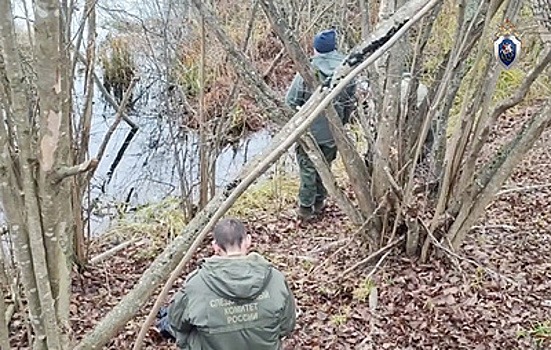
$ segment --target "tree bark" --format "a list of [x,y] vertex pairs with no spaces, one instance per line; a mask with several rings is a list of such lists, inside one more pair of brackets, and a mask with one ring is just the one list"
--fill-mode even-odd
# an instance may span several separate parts
[[2,177],[0,184],[2,191],[2,200],[7,222],[13,237],[16,257],[25,289],[25,293],[29,304],[29,317],[35,332],[35,338],[33,344],[33,349],[38,350],[46,349],[45,337],[46,333],[41,318],[42,310],[35,275],[33,258],[31,254],[29,236],[25,219],[25,199],[22,194],[23,188],[19,167],[22,161],[27,161],[24,157],[20,157],[10,145],[10,140],[22,148],[30,147],[30,140],[26,140],[20,137],[21,134],[9,132],[14,130],[13,124],[20,123],[18,130],[29,132],[26,88],[18,51],[16,45],[11,5],[11,1],[0,1],[0,28],[6,71],[6,80],[4,87],[6,98],[3,103],[10,103],[10,108],[6,110],[7,118],[0,128],[0,138],[2,149],[0,157],[0,173]]
[[[59,0],[36,0],[35,5],[35,45],[37,84],[37,91],[40,107],[38,142],[38,195],[39,201],[37,211],[41,215],[42,229],[40,235],[44,238],[46,265],[48,269],[47,274],[51,289],[46,291],[53,296],[56,320],[53,324],[58,327],[55,331],[62,335],[57,344],[52,345],[52,349],[65,349],[68,344],[70,292],[70,273],[72,265],[74,228],[73,221],[73,207],[70,199],[72,181],[56,181],[58,168],[72,166],[69,115],[62,114],[62,75],[66,72],[61,65],[62,59],[60,44],[62,39],[60,14],[61,10]],[[45,320],[46,328],[49,322]],[[40,241],[37,235],[36,242]]]
[[1,283],[0,286],[0,349],[5,350],[10,350],[9,332],[7,322],[5,316],[7,312],[3,291],[4,283]]
[[[2,1],[0,11],[5,16],[0,23],[6,60],[11,108],[5,125],[16,125],[8,136],[6,128],[2,132],[4,149],[8,151],[2,159],[4,178],[9,180],[2,184],[3,202],[15,242],[18,247],[17,254],[29,303],[32,326],[36,332],[33,349],[65,349],[68,345],[70,281],[69,274],[72,252],[72,208],[68,183],[53,181],[58,167],[71,165],[69,118],[62,119],[61,106],[61,55],[60,14],[59,1],[35,1],[34,43],[36,86],[40,114],[38,118],[39,128],[35,124],[34,112],[31,108],[34,99],[27,87],[15,41],[10,2]],[[8,138],[13,139],[18,148],[18,152],[10,151]]]
[[[396,132],[398,124],[397,122],[401,92],[401,80],[403,59],[406,58],[400,54],[403,49],[404,39],[401,39],[402,47],[396,47],[389,51],[379,65],[380,72],[384,72],[380,78],[380,82],[378,87],[383,93],[383,98],[379,110],[380,118],[377,127],[377,136],[373,151],[373,171],[372,190],[373,196],[376,201],[380,201],[385,194],[390,188],[390,184],[387,176],[384,170],[385,167],[394,168],[390,165],[397,165],[396,152],[398,151],[391,152],[393,145],[397,144],[396,140],[397,134]],[[396,9],[396,0],[384,0],[380,2],[379,15],[379,21],[386,20]]]

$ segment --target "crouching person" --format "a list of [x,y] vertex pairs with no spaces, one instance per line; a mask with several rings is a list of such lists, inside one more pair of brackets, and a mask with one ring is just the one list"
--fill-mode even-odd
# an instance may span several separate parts
[[282,338],[290,334],[295,327],[296,317],[295,300],[283,274],[257,253],[248,253],[251,243],[251,236],[247,234],[244,226],[238,219],[226,219],[220,221],[213,230],[214,239],[213,246],[217,255],[209,258],[194,272],[189,275],[183,287],[176,295],[168,310],[168,322],[180,349],[199,350],[280,350],[282,346]]

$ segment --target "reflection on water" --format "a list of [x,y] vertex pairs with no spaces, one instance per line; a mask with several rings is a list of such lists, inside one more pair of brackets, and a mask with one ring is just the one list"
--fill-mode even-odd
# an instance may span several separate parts
[[[162,114],[167,82],[162,64],[169,61],[169,53],[160,51],[158,44],[153,43],[151,57],[139,49],[134,49],[133,55],[138,62],[140,81],[133,96],[143,96],[137,102],[129,116],[139,127],[111,177],[108,176],[109,170],[130,130],[129,126],[122,122],[114,132],[91,182],[89,199],[83,206],[91,208],[94,214],[91,219],[92,233],[96,234],[104,231],[117,212],[116,205],[122,203],[128,208],[135,207],[159,201],[169,196],[181,196],[180,173],[175,154],[178,154],[182,161],[181,168],[188,178],[189,185],[196,193],[198,185],[198,138],[196,133],[192,131],[185,133],[182,139],[175,140],[170,131],[168,120],[172,117]],[[98,28],[97,39],[98,47],[109,35],[118,35],[113,29],[113,24],[122,19],[126,21],[149,18],[155,19],[168,13],[171,20],[181,24],[182,20],[177,13],[186,14],[185,5],[176,12],[175,8],[168,12],[141,1],[133,0],[124,0],[113,3],[101,0],[98,3]],[[237,149],[227,148],[222,151],[217,160],[215,173],[217,187],[223,186],[234,179],[245,162],[249,161],[262,152],[271,139],[270,131],[265,130],[246,136]],[[115,111],[106,104],[99,90],[95,87],[94,109],[93,113],[89,157],[95,157],[106,133],[115,118]],[[81,65],[74,81],[75,118],[79,118],[84,106],[84,77]],[[14,10],[19,19],[15,24],[24,29],[24,12],[19,2]],[[84,15],[81,7],[74,12],[77,19]],[[78,32],[80,21],[75,21],[73,31]],[[174,36],[173,40],[181,40],[181,36]],[[96,73],[101,76],[101,69],[97,68]],[[26,0],[31,10],[30,0]]]
[[[97,204],[96,213],[113,214],[113,203],[125,203],[129,208],[159,201],[168,196],[181,196],[179,183],[180,179],[175,158],[173,142],[170,138],[166,125],[162,125],[153,118],[133,115],[132,119],[138,124],[140,128],[126,150],[124,155],[109,181],[107,175],[112,163],[130,130],[127,125],[121,125],[114,135],[92,181],[91,200]],[[245,163],[251,160],[263,151],[270,141],[271,135],[266,129],[247,136],[240,143],[239,148],[228,147],[221,152],[216,163],[216,186],[221,187],[232,181],[242,168]],[[195,185],[195,195],[198,188],[198,138],[196,132],[191,132],[186,135],[186,140],[179,140],[180,153],[184,162],[183,167],[190,182]],[[108,118],[95,118],[91,140],[90,154],[95,154],[113,118],[112,116]],[[95,215],[92,219],[93,232],[97,233],[104,230],[109,223],[109,216]]]

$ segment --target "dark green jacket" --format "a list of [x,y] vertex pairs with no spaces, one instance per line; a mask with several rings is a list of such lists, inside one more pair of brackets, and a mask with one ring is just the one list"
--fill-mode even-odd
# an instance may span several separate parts
[[180,349],[193,350],[279,350],[281,346],[281,338],[291,333],[295,326],[296,319],[295,300],[282,273],[275,268],[259,254],[252,253],[242,257],[212,257],[205,260],[201,267],[189,276],[182,290],[178,292],[168,310],[168,319]]
[[[311,63],[318,75],[318,79],[323,82],[324,78],[332,75],[337,67],[339,66],[346,56],[336,51],[318,54],[311,58]],[[355,108],[355,82],[351,82],[338,96],[333,103],[342,122],[345,124],[349,121],[350,115]],[[301,75],[297,73],[286,95],[286,104],[294,109],[303,105],[310,98],[311,92],[305,86],[304,80]],[[309,130],[317,143],[329,146],[334,146],[334,139],[329,127],[328,120],[322,112],[311,125]]]

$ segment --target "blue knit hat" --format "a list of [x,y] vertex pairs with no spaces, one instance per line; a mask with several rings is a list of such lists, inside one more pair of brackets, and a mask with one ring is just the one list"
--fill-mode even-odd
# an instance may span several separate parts
[[336,49],[336,33],[334,29],[327,29],[329,30],[324,30],[318,33],[314,38],[314,47],[317,52],[321,53],[325,53],[330,52]]

